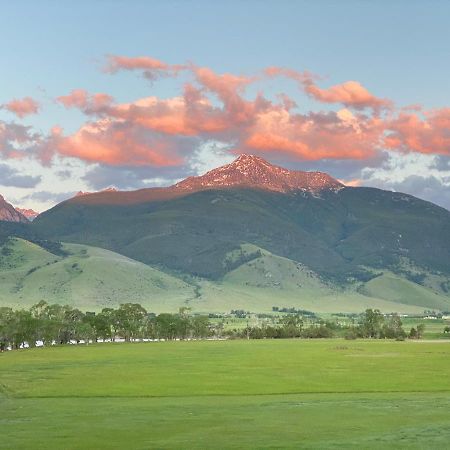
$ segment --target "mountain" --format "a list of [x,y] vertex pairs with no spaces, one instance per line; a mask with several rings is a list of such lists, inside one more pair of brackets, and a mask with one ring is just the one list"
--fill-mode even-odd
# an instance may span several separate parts
[[128,205],[169,200],[182,197],[197,192],[215,189],[224,190],[241,188],[246,189],[252,189],[283,193],[298,192],[318,193],[322,190],[339,190],[345,186],[327,174],[319,172],[292,171],[270,164],[262,158],[252,155],[244,155],[239,156],[234,162],[210,171],[200,177],[190,177],[170,187],[158,188],[149,188],[132,191],[118,191],[114,188],[110,188],[94,193],[80,191],[76,196],[66,202],[72,203],[98,205]]
[[346,187],[328,175],[317,172],[289,171],[270,164],[261,158],[243,155],[233,162],[199,177],[193,177],[168,188],[155,188],[129,192],[104,192],[73,198],[40,215],[33,223],[34,230],[49,239],[89,244],[113,250],[145,263],[216,280],[227,274],[226,255],[246,243],[253,244],[274,254],[306,265],[321,276],[342,283],[370,278],[373,270],[383,268],[405,273],[412,278],[418,273],[450,274],[450,211],[409,195],[371,188]]
[[450,212],[433,204],[405,194],[360,187],[347,187],[324,173],[291,171],[272,165],[258,157],[243,155],[233,162],[199,177],[191,177],[171,187],[124,192],[109,191],[89,194],[72,198],[39,215],[33,222],[0,222],[0,304],[29,302],[42,297],[94,310],[113,303],[138,300],[151,311],[176,310],[178,306],[190,306],[194,311],[225,312],[235,308],[268,313],[273,306],[298,308],[321,312],[358,312],[372,306],[386,312],[422,312],[426,309],[450,311]]
[[108,187],[110,188],[107,188],[97,192],[93,192],[79,191],[75,194],[75,197],[81,197],[94,194],[97,193],[117,192],[117,189],[113,187]]
[[0,195],[0,221],[17,222],[28,222],[28,220],[22,213],[17,210],[10,204]]
[[26,209],[18,208],[16,207],[15,209],[24,216],[30,221],[33,221],[39,214],[39,213],[31,209]]
[[194,177],[190,177],[175,185],[174,188],[183,192],[195,192],[207,189],[220,189],[241,187],[252,188],[284,193],[296,191],[318,192],[324,189],[340,189],[344,187],[341,183],[331,177],[327,174],[320,172],[314,172],[292,171],[270,164],[262,158],[252,155],[243,154],[231,163],[210,171],[202,176]]

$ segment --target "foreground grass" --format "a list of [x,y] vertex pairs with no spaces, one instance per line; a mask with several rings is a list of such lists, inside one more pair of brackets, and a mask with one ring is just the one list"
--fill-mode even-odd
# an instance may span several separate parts
[[177,342],[137,344],[101,344],[87,347],[75,346],[12,352],[0,355],[1,391],[0,404],[1,448],[78,449],[95,448],[357,448],[446,448],[450,438],[450,345],[439,343],[359,341],[349,342],[334,340],[318,341],[261,341]]

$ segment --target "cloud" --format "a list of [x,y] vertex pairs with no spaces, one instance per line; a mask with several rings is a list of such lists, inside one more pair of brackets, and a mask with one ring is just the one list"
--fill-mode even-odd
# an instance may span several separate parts
[[14,114],[19,118],[23,118],[29,115],[37,114],[41,105],[37,101],[30,97],[25,97],[21,99],[14,99],[7,103],[2,105],[2,108]]
[[124,190],[145,188],[157,186],[165,186],[172,185],[181,178],[186,177],[186,170],[181,168],[173,167],[160,168],[146,167],[128,167],[124,166],[118,167],[113,167],[100,164],[88,171],[83,179],[90,188],[98,191],[112,186],[116,188]]
[[379,142],[380,134],[383,130],[382,121],[374,117],[358,116],[352,116],[352,120],[335,112],[322,113],[294,114],[280,107],[279,109],[272,109],[260,114],[245,139],[244,145],[247,150],[271,153],[282,153],[300,160],[345,159],[365,160],[374,158],[379,150]]
[[450,154],[449,156],[437,155],[434,160],[433,167],[434,168],[441,171],[448,170],[450,171]]
[[439,110],[426,111],[421,114],[417,113],[406,113],[402,112],[396,117],[386,123],[387,135],[385,139],[385,144],[388,148],[404,152],[408,152],[412,151],[427,154],[437,154],[446,156],[450,156],[450,108],[437,109]]
[[33,155],[42,138],[38,133],[34,132],[30,126],[26,126],[19,124],[0,121],[0,154],[3,158],[18,159],[23,158],[28,155]]
[[37,191],[25,196],[20,200],[24,201],[29,200],[41,202],[46,203],[44,202],[49,202],[58,203],[71,198],[75,196],[77,192],[71,191],[69,192],[57,193],[49,191]]
[[110,95],[103,93],[89,94],[85,89],[77,89],[71,91],[68,95],[57,97],[56,101],[69,109],[72,108],[77,108],[81,110],[86,114],[102,114],[103,112],[107,112],[108,107],[111,105],[114,99]]
[[[90,163],[99,162],[113,166],[123,165],[138,166],[146,165],[159,166],[172,166],[181,164],[183,160],[179,154],[183,149],[180,141],[175,137],[171,139],[156,132],[148,132],[135,123],[127,121],[118,121],[106,119],[84,124],[74,135],[64,136],[62,129],[55,129],[52,138],[52,143],[57,153],[61,156],[77,158]],[[185,148],[190,147],[185,141]]]
[[327,103],[341,103],[347,106],[359,109],[364,108],[372,108],[377,111],[380,108],[390,106],[391,102],[385,99],[380,99],[369,92],[366,88],[356,81],[349,81],[333,86],[327,89],[323,89],[311,82],[305,85],[305,91],[316,100]]
[[292,79],[297,82],[304,91],[311,97],[320,102],[327,103],[338,103],[357,109],[371,108],[377,112],[383,108],[391,108],[392,104],[391,100],[378,98],[367,90],[361,83],[352,80],[326,88],[321,88],[316,84],[320,77],[307,71],[303,72],[298,72],[292,69],[275,67],[270,67],[265,70],[265,74],[270,77],[283,76]]
[[[337,111],[300,114],[294,111],[298,104],[284,93],[274,102],[259,93],[251,100],[246,95],[246,88],[262,77],[230,74],[218,74],[211,69],[191,64],[183,67],[192,73],[195,81],[184,84],[183,95],[165,99],[154,97],[141,98],[129,103],[114,103],[112,98],[106,94],[90,94],[83,90],[72,91],[69,95],[58,97],[58,101],[67,107],[77,107],[89,116],[95,116],[95,120],[87,123],[72,135],[55,139],[55,148],[60,155],[76,157],[89,162],[100,162],[104,164],[137,166],[150,164],[155,166],[180,165],[189,160],[193,148],[181,151],[174,144],[180,144],[183,137],[196,138],[199,145],[212,139],[227,143],[232,152],[249,151],[264,154],[281,154],[301,160],[342,159],[366,160],[375,158],[380,149],[380,138],[384,132],[383,121],[376,115],[354,113],[345,108]],[[274,77],[280,75],[292,78],[299,82],[307,92],[325,102],[340,102],[356,109],[369,106],[377,108],[384,104],[358,83],[350,82],[335,86],[327,90],[321,90],[314,84],[318,77],[308,72],[299,73],[289,69],[269,68],[265,72],[266,76]],[[174,67],[150,57],[135,58],[111,56],[106,70],[112,73],[122,70],[170,71]]]
[[114,55],[109,55],[107,58],[107,63],[104,68],[105,72],[113,74],[122,71],[141,71],[144,77],[150,80],[155,80],[163,76],[175,75],[186,67],[182,65],[171,65],[148,56],[131,57]]
[[383,189],[392,190],[398,192],[405,192],[443,207],[450,210],[450,180],[445,181],[435,176],[411,175],[400,181],[393,180],[389,181],[377,179],[367,180],[363,183],[366,185]]
[[39,184],[41,180],[41,176],[33,176],[20,174],[18,170],[11,167],[5,164],[0,164],[0,185],[5,186],[15,187],[22,188],[34,188]]
[[338,181],[347,186],[354,187],[360,187],[363,183],[361,179],[353,179],[347,180],[339,179]]
[[59,170],[54,173],[62,180],[65,180],[70,179],[73,175],[73,174],[70,170],[64,169],[66,170]]
[[[316,166],[335,167],[341,179],[358,179],[362,165],[377,165],[383,160],[386,148],[400,154],[415,153],[450,155],[450,108],[427,112],[418,106],[396,109],[391,101],[377,97],[358,81],[348,81],[325,88],[319,86],[324,79],[307,71],[299,72],[288,68],[270,67],[255,75],[219,73],[210,68],[192,64],[172,65],[148,56],[130,57],[113,55],[108,57],[105,71],[112,73],[123,71],[137,71],[150,79],[176,75],[182,70],[189,79],[182,81],[179,94],[168,98],[146,96],[127,102],[118,102],[107,93],[91,93],[83,89],[76,89],[55,99],[66,108],[76,108],[86,116],[86,120],[75,133],[66,134],[61,126],[55,126],[47,136],[34,135],[27,127],[10,124],[0,129],[0,150],[5,158],[23,157],[32,153],[43,164],[50,165],[54,158],[75,158],[88,164],[98,164],[102,167],[123,168],[123,185],[138,185],[135,175],[140,167],[184,169],[185,173],[193,167],[196,151],[211,142],[220,142],[228,155],[244,152],[256,153],[270,158],[282,164],[301,161],[307,165],[311,161]],[[286,77],[297,82],[303,93],[321,103],[328,103],[327,110],[302,110],[302,102],[285,94],[268,98],[261,92],[255,92],[254,82],[262,83],[278,77]],[[97,180],[89,179],[94,184],[106,184]]]

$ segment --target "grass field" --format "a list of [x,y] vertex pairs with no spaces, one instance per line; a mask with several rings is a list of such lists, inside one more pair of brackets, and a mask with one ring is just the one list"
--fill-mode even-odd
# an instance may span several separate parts
[[0,401],[1,449],[19,449],[226,448],[447,448],[450,437],[450,344],[446,342],[429,342],[264,340],[260,341],[211,341],[128,344],[102,344],[26,350],[0,354],[1,390]]

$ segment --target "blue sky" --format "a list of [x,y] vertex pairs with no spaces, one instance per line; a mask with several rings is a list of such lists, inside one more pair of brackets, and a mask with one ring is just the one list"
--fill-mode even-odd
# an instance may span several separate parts
[[[418,104],[427,111],[450,107],[450,33],[448,27],[450,2],[397,1],[387,2],[349,1],[242,1],[238,2],[168,1],[101,1],[33,1],[1,2],[2,69],[0,73],[0,105],[6,105],[13,99],[31,97],[40,104],[39,113],[18,118],[6,109],[0,110],[0,121],[30,126],[45,139],[54,125],[62,126],[66,135],[74,134],[85,122],[99,120],[76,109],[66,109],[54,99],[76,89],[110,94],[118,105],[150,96],[165,99],[179,96],[184,84],[192,75],[164,78],[151,83],[141,77],[138,71],[122,71],[113,75],[104,73],[106,55],[146,56],[171,64],[184,64],[188,62],[211,69],[214,73],[252,76],[271,66],[286,67],[298,72],[308,71],[321,76],[320,85],[323,89],[354,79],[375,96],[393,101],[397,112],[405,105]],[[131,188],[171,181],[188,174],[196,167],[208,168],[210,164],[231,159],[227,150],[214,153],[208,149],[232,146],[223,136],[212,139],[210,135],[190,144],[188,155],[171,170],[150,164],[148,169],[127,164],[111,166],[100,161],[57,155],[51,163],[33,157],[31,148],[26,159],[18,159],[0,154],[0,174],[14,171],[16,176],[41,177],[41,182],[32,187],[14,186],[14,180],[0,186],[0,192],[17,204],[44,209],[74,191],[101,188],[125,177],[128,181],[118,188]],[[384,153],[376,158],[368,157],[367,162],[335,157],[309,160],[291,153],[266,152],[268,159],[298,168],[329,170],[331,174],[346,180],[358,179],[363,184],[407,191],[450,207],[448,164],[445,143],[439,151],[425,147],[431,140],[419,148]],[[320,101],[300,91],[292,79],[279,77],[251,84],[243,97],[249,99],[259,92],[272,101],[278,93],[284,93],[297,102],[301,113],[318,112],[336,112],[349,106]],[[59,176],[63,172],[72,172],[70,177]],[[104,181],[91,182],[96,176]]]

